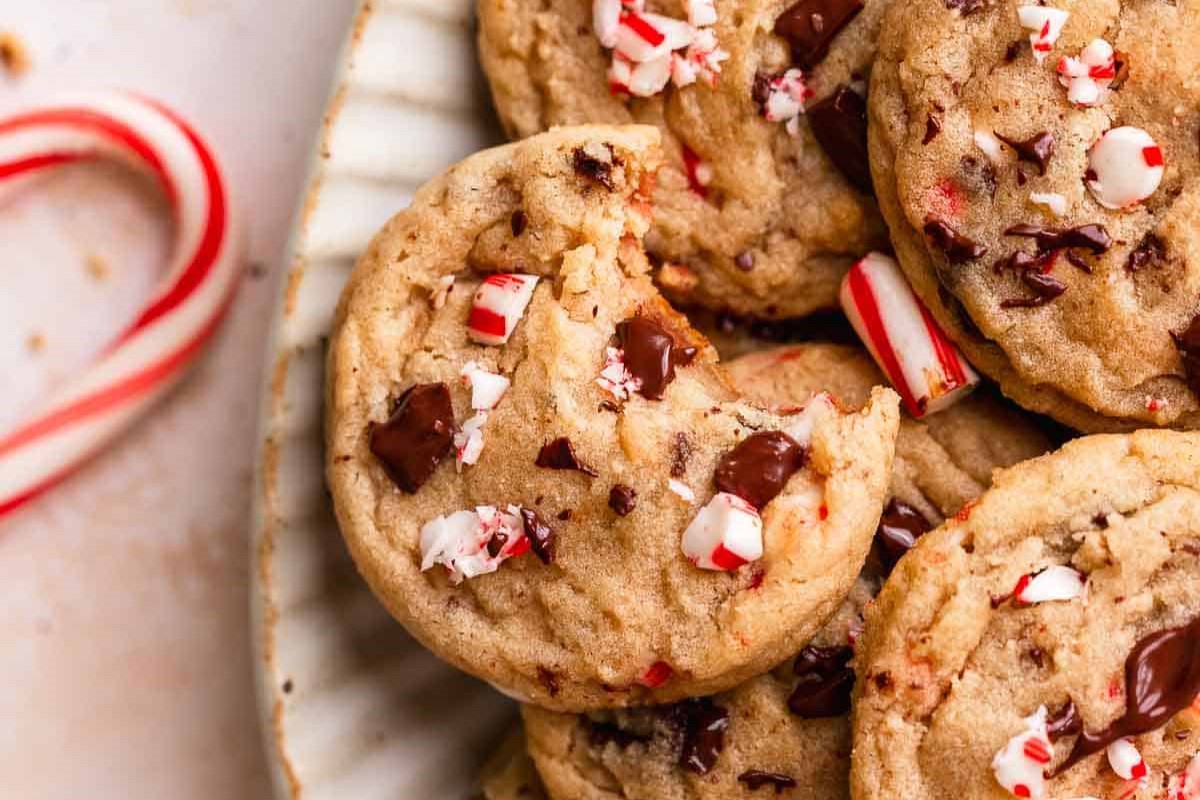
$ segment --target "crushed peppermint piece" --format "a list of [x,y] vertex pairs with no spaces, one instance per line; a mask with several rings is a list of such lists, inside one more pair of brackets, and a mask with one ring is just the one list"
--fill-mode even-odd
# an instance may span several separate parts
[[1125,780],[1140,780],[1146,776],[1148,772],[1147,766],[1138,750],[1128,738],[1120,738],[1108,745],[1106,752],[1109,763],[1115,774]]
[[1058,39],[1069,16],[1069,12],[1059,9],[1034,5],[1018,6],[1018,18],[1021,26],[1031,31],[1029,39],[1036,62],[1042,63]]
[[695,27],[704,27],[716,24],[718,18],[715,6],[715,0],[688,0],[687,5],[689,23]]
[[452,583],[457,584],[463,580],[496,571],[505,560],[528,551],[530,546],[518,508],[510,505],[505,512],[493,506],[479,506],[472,510],[465,510],[438,517],[425,524],[420,531],[421,571],[426,571],[439,563],[447,569]]
[[1003,146],[1000,140],[996,136],[989,132],[984,130],[975,130],[973,137],[976,145],[993,163],[998,164],[1003,163]]
[[727,492],[719,492],[697,514],[683,534],[682,551],[691,562],[701,569],[723,571],[734,570],[749,562],[758,560],[763,555],[762,521],[754,507],[738,496]]
[[456,470],[461,473],[463,465],[475,465],[478,461],[484,445],[483,427],[488,417],[487,411],[481,411],[464,421],[459,430],[454,434],[454,443],[456,454]]
[[625,358],[623,350],[607,346],[605,362],[596,380],[597,384],[616,399],[622,401],[627,400],[632,393],[638,391],[641,387],[641,381],[634,377],[625,365]]
[[1023,605],[1030,605],[1043,602],[1072,600],[1081,597],[1086,581],[1085,575],[1072,568],[1061,565],[1054,565],[1040,571],[1022,576],[1013,591],[1014,602]]
[[1106,100],[1111,86],[1117,75],[1117,71],[1114,50],[1108,42],[1102,39],[1094,39],[1080,51],[1078,57],[1061,57],[1057,65],[1060,83],[1068,89],[1068,100],[1077,105],[1087,107],[1099,105]]
[[443,308],[455,282],[455,275],[445,275],[438,279],[436,286],[430,297],[431,306],[436,310]]
[[1171,777],[1167,789],[1167,800],[1197,800],[1200,796],[1200,751],[1193,757],[1185,768]]
[[670,664],[663,661],[656,661],[649,667],[638,680],[639,683],[647,688],[653,689],[662,685],[673,676],[674,671]]
[[1102,206],[1111,209],[1126,209],[1137,205],[1156,191],[1164,175],[1164,161],[1162,151],[1150,134],[1138,127],[1121,126],[1107,131],[1093,144],[1088,153],[1089,169],[1086,182],[1089,191]]
[[1059,193],[1044,193],[1032,192],[1029,196],[1030,201],[1038,205],[1044,206],[1055,216],[1062,216],[1066,214],[1068,207],[1068,202],[1066,197]]
[[1026,729],[1012,737],[1005,746],[993,757],[992,767],[997,783],[1013,795],[1031,800],[1042,800],[1045,796],[1045,770],[1052,759],[1053,747],[1047,734],[1046,723],[1047,710],[1040,705],[1036,712],[1022,721]]
[[675,494],[684,500],[690,503],[695,501],[695,493],[688,485],[678,480],[672,478],[668,480],[668,489]]
[[610,50],[617,45],[617,36],[622,8],[621,0],[593,0],[593,30],[603,47]]
[[681,88],[701,80],[713,86],[729,53],[720,48],[714,30],[710,27],[718,20],[714,0],[689,0],[686,21],[644,10],[644,3],[621,0],[593,0],[593,29],[601,45],[612,52],[612,61],[608,73],[610,92],[645,97],[658,95],[670,82]]
[[783,431],[803,447],[807,447],[811,439],[813,430],[818,421],[836,412],[836,407],[831,396],[825,392],[819,392],[809,399],[798,413],[790,417],[788,426]]
[[711,183],[713,178],[713,170],[710,164],[702,160],[697,153],[685,144],[682,148],[682,156],[688,180],[690,190],[701,198],[708,197],[708,187]]
[[464,383],[472,390],[471,407],[475,410],[489,410],[495,407],[511,385],[510,379],[479,366],[475,361],[471,360],[464,365],[460,373]]
[[485,278],[475,293],[467,324],[468,334],[473,341],[486,345],[502,345],[507,342],[524,313],[531,299],[538,280],[537,276],[507,273],[496,273]]
[[765,78],[765,82],[759,90],[763,115],[770,122],[785,122],[791,135],[797,135],[799,130],[798,125],[799,116],[805,112],[805,102],[813,96],[814,92],[808,87],[802,69],[790,68],[775,76]]

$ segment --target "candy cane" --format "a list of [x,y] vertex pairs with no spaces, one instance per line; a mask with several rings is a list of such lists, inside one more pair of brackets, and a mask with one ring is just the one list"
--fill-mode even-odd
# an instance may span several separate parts
[[173,253],[164,276],[146,304],[86,371],[54,392],[28,420],[0,435],[0,517],[57,483],[140,416],[179,379],[216,330],[232,298],[240,274],[231,222],[228,195],[223,175],[207,144],[176,114],[153,101],[127,94],[103,93],[0,119],[0,185],[19,186],[26,174],[63,163],[96,158],[112,159],[151,174],[162,186],[172,208],[175,230]]

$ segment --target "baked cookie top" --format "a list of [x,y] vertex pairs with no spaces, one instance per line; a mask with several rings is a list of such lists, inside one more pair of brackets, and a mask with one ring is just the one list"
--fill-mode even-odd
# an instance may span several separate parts
[[894,5],[884,21],[870,92],[871,159],[878,195],[900,262],[917,292],[972,361],[1019,403],[1087,431],[1149,425],[1200,426],[1200,144],[1200,2],[1150,0],[1025,4],[1017,0],[905,0]]
[[[587,122],[652,124],[662,130],[665,162],[655,196],[657,213],[646,246],[660,266],[656,277],[673,299],[761,318],[795,317],[835,306],[841,276],[863,252],[886,245],[886,235],[871,195],[866,156],[864,91],[881,15],[889,0],[716,0],[715,4],[701,0],[652,0],[624,4],[636,20],[618,29],[616,50],[603,46],[610,34],[595,23],[592,0],[480,0],[479,50],[502,123],[512,136],[526,136],[553,126]],[[620,55],[643,17],[671,35],[690,18],[700,23],[698,44],[667,53],[673,76],[661,91],[647,92],[626,74],[633,63]]]
[[1200,685],[1200,434],[1143,430],[1130,435],[1098,435],[1073,441],[1057,452],[1002,471],[974,507],[923,537],[899,564],[868,613],[855,696],[852,789],[855,798],[1030,797],[1191,797],[1200,765],[1200,720],[1193,706]]
[[[862,613],[893,563],[917,537],[985,489],[994,469],[1045,453],[1049,443],[1022,415],[980,393],[924,421],[902,420],[888,508],[879,527],[872,556],[838,612],[799,655],[769,673],[705,701],[686,701],[676,706],[570,715],[525,708],[531,750],[554,798],[564,800],[683,798],[698,800],[754,796],[757,788],[777,789],[789,796],[834,800],[849,797],[850,741],[848,703],[853,680],[852,645],[862,627]],[[738,358],[726,366],[737,387],[749,397],[773,406],[803,403],[820,391],[828,391],[847,407],[864,403],[883,378],[860,348],[808,342]],[[707,727],[718,728],[705,738]]]
[[863,563],[883,504],[898,422],[897,397],[878,389],[863,410],[843,414],[826,401],[774,413],[742,399],[733,391],[707,343],[656,294],[639,240],[648,225],[648,193],[659,158],[657,130],[638,126],[562,129],[470,157],[422,189],[376,238],[351,277],[336,315],[327,366],[327,473],[341,529],[362,574],[391,613],[435,653],[521,699],[566,711],[670,700],[726,689],[777,664],[802,646],[837,608]]

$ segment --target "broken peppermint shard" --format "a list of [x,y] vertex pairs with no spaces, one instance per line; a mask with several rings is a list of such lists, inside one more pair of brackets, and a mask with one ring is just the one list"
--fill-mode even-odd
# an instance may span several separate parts
[[1046,725],[1047,710],[1041,705],[1033,715],[1023,720],[1025,730],[1011,738],[1003,749],[996,754],[991,765],[997,782],[1012,795],[1031,800],[1042,800],[1045,796],[1045,771],[1052,759],[1053,748],[1048,736]]
[[471,407],[476,410],[490,410],[496,406],[512,383],[508,378],[481,367],[474,361],[469,361],[462,367],[461,374],[464,382],[471,390]]
[[633,392],[640,390],[641,386],[641,381],[634,377],[625,365],[625,358],[623,350],[607,346],[605,362],[595,382],[619,401],[626,401]]
[[531,299],[538,280],[536,276],[505,273],[491,274],[481,283],[474,296],[467,324],[468,334],[473,341],[486,345],[502,345],[507,342],[524,313]]
[[1106,752],[1109,763],[1114,773],[1125,780],[1140,780],[1148,774],[1147,765],[1137,749],[1128,738],[1120,738],[1108,745]]
[[805,112],[805,102],[815,94],[808,86],[803,72],[796,68],[790,68],[781,74],[767,79],[764,88],[759,91],[763,94],[761,102],[764,117],[770,122],[784,122],[789,133],[794,136],[799,134],[799,116]]
[[1068,100],[1077,105],[1088,107],[1100,104],[1107,98],[1110,86],[1117,75],[1115,53],[1111,45],[1103,39],[1094,39],[1080,53],[1078,57],[1061,57],[1056,67],[1060,83],[1068,89]]
[[917,419],[941,410],[961,399],[979,384],[980,378],[946,336],[906,282],[895,261],[888,256],[872,252],[856,263],[843,280],[840,293],[841,304],[857,333],[903,400],[910,414]]
[[457,584],[466,579],[493,572],[507,559],[527,552],[531,545],[525,534],[519,507],[509,506],[506,512],[491,506],[480,506],[475,509],[455,512],[447,516],[440,516],[423,525],[420,533],[421,571],[426,571],[439,564],[445,567],[452,583]]
[[1042,63],[1058,39],[1069,16],[1068,11],[1035,5],[1018,6],[1018,18],[1021,26],[1031,31],[1029,38],[1036,61]]
[[698,513],[684,533],[682,543],[683,554],[694,564],[702,569],[725,571],[737,569],[746,563],[760,559],[763,553],[762,521],[754,507],[734,494],[720,492]]
[[1038,572],[1023,576],[1018,582],[1013,591],[1014,602],[1023,605],[1031,605],[1043,602],[1074,600],[1082,595],[1086,581],[1083,574],[1067,566],[1055,565]]
[[688,0],[687,4],[688,16],[688,20],[690,24],[696,27],[702,27],[716,24],[718,18],[715,6],[715,0]]
[[672,81],[681,88],[701,80],[713,86],[729,53],[720,48],[711,25],[718,21],[714,0],[689,0],[687,9],[689,20],[683,20],[645,11],[644,3],[625,0],[593,0],[593,28],[602,46],[613,51],[608,77],[610,92],[648,97],[658,94]]
[[1184,769],[1171,777],[1167,789],[1166,800],[1200,800],[1200,752],[1198,752]]
[[818,422],[827,416],[836,413],[837,409],[831,396],[825,392],[816,394],[807,401],[800,411],[789,417],[789,424],[783,431],[802,446],[807,447],[811,439],[813,430]]
[[1161,182],[1164,171],[1163,151],[1145,130],[1131,126],[1122,126],[1108,130],[1092,146],[1088,153],[1089,168],[1086,178],[1087,188],[1101,205],[1110,209],[1123,209],[1135,206],[1153,194]]

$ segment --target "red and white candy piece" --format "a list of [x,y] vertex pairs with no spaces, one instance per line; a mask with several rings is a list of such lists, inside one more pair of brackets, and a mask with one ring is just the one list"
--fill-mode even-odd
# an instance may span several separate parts
[[471,407],[476,410],[489,410],[495,407],[511,385],[510,379],[505,376],[492,372],[480,366],[474,360],[466,362],[461,371],[461,375],[464,382],[471,390]]
[[144,306],[90,367],[55,391],[32,416],[12,430],[0,432],[0,516],[64,479],[76,467],[130,425],[181,378],[215,332],[232,299],[240,273],[232,211],[224,175],[210,147],[186,121],[155,101],[124,93],[96,93],[0,120],[0,185],[24,186],[23,177],[39,170],[84,159],[109,159],[148,174],[163,188],[174,219],[174,240],[170,260],[161,280]]
[[855,264],[843,280],[840,293],[841,304],[853,326],[891,383],[900,394],[910,414],[917,418],[939,411],[958,401],[978,385],[980,378],[942,331],[907,283],[894,259],[873,251]]
[[[426,571],[440,563],[447,569],[452,583],[460,583],[463,579],[493,572],[507,559],[528,552],[531,544],[525,534],[519,507],[510,505],[505,512],[489,505],[437,517],[424,525],[420,533],[420,544],[422,557],[421,570]],[[496,539],[495,556],[488,548]]]
[[613,58],[608,74],[610,91],[644,97],[655,96],[673,81],[681,88],[702,79],[712,86],[729,54],[719,48],[715,34],[710,26],[717,20],[714,0],[689,0],[687,8],[689,19],[685,21],[645,11],[643,2],[624,0],[593,0],[593,28],[602,46],[613,51]]
[[1018,6],[1018,18],[1021,26],[1031,31],[1029,38],[1036,61],[1042,63],[1058,39],[1069,16],[1069,12],[1059,9],[1034,5]]
[[763,104],[763,115],[769,121],[786,123],[789,133],[796,136],[799,131],[799,116],[805,112],[805,102],[815,94],[807,85],[802,71],[797,68],[791,68],[771,79],[767,86],[767,97]]
[[1162,150],[1146,130],[1131,126],[1121,126],[1107,131],[1093,144],[1088,153],[1089,169],[1086,183],[1090,192],[1101,205],[1110,209],[1123,209],[1135,206],[1150,196],[1157,190],[1164,174],[1164,160]]
[[1062,565],[1054,565],[1035,573],[1027,574],[1020,578],[1013,591],[1014,602],[1021,605],[1031,605],[1044,602],[1073,600],[1082,596],[1086,582],[1085,576],[1072,568]]
[[595,382],[619,401],[624,401],[641,388],[641,381],[630,373],[625,364],[623,350],[607,346],[605,362]]
[[536,276],[507,273],[496,273],[488,276],[480,285],[475,293],[467,324],[469,337],[480,344],[489,345],[502,345],[507,342],[524,313],[531,299],[538,280]]
[[668,481],[668,489],[686,502],[690,503],[695,502],[696,497],[694,491],[685,483],[671,477]]
[[714,25],[718,18],[714,0],[687,0],[688,22],[698,28]]
[[1086,107],[1100,104],[1107,98],[1109,85],[1116,76],[1115,53],[1111,45],[1104,39],[1095,39],[1080,51],[1079,57],[1061,57],[1057,66],[1060,83],[1068,89],[1068,98],[1070,102]]
[[1068,199],[1063,194],[1050,192],[1045,193],[1031,192],[1029,196],[1030,202],[1045,207],[1053,216],[1060,217],[1065,215],[1068,209]]
[[717,493],[699,512],[685,531],[682,540],[683,554],[694,564],[702,569],[729,571],[761,558],[763,553],[762,522],[756,509],[740,497],[729,493]]
[[1167,800],[1200,800],[1200,751],[1189,762],[1185,768],[1171,777],[1167,789]]
[[812,396],[805,404],[800,411],[789,417],[789,423],[784,432],[800,445],[805,447],[811,440],[813,429],[820,420],[830,415],[837,413],[837,409],[830,394],[823,391]]
[[1140,780],[1148,774],[1147,766],[1141,755],[1133,743],[1128,738],[1122,738],[1113,742],[1107,747],[1106,752],[1109,763],[1115,774],[1125,780]]
[[1045,770],[1053,757],[1053,747],[1047,732],[1046,722],[1047,712],[1045,707],[1041,705],[1033,715],[1022,720],[1026,729],[1011,738],[1002,750],[995,755],[991,766],[998,784],[1016,797],[1040,800],[1045,797]]

